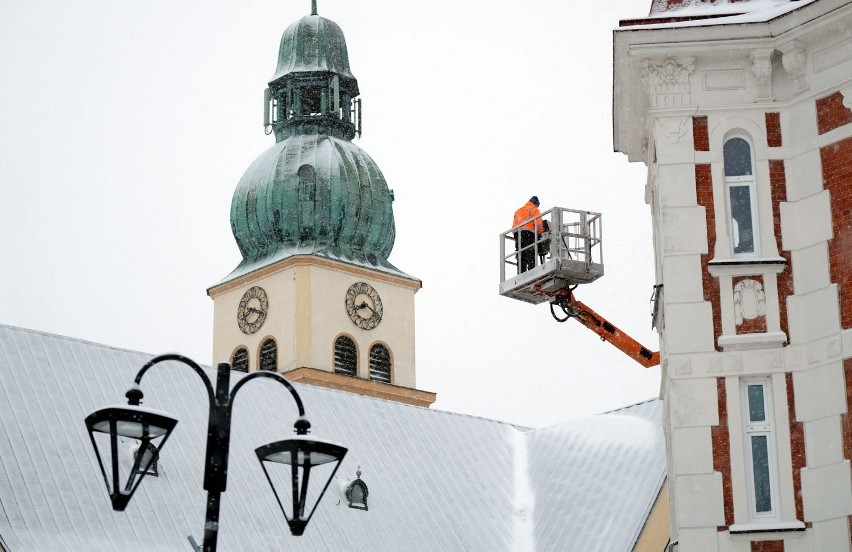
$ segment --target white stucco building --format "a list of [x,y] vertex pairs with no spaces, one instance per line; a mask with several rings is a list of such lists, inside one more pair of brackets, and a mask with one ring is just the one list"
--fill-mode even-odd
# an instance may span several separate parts
[[852,4],[846,0],[702,2],[654,0],[648,19],[624,21],[614,33],[614,147],[633,161],[647,164],[646,200],[652,210],[659,308],[656,323],[661,340],[673,549],[685,551],[837,552],[850,550],[852,428],[849,413],[852,385],[852,220],[852,38]]

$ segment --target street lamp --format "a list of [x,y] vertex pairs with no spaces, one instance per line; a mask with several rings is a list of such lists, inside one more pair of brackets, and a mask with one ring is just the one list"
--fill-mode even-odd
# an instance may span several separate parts
[[[209,423],[203,488],[208,492],[204,538],[201,551],[215,552],[217,544],[220,497],[226,489],[231,417],[234,398],[242,385],[255,378],[271,378],[285,386],[297,404],[299,417],[294,425],[296,437],[260,446],[255,451],[293,535],[301,535],[346,453],[346,448],[331,442],[307,437],[310,427],[299,395],[288,381],[275,372],[263,371],[251,373],[239,381],[229,393],[230,366],[225,362],[218,365],[215,392],[209,379],[200,366],[190,359],[176,354],[155,356],[138,371],[133,386],[125,393],[129,404],[105,407],[90,414],[85,420],[114,510],[123,511],[158,455],[145,453],[151,444],[160,452],[178,421],[168,413],[139,406],[143,395],[139,385],[147,370],[158,363],[171,360],[181,362],[194,370],[203,381],[209,396]],[[274,485],[280,478],[271,476],[270,471],[275,465],[286,466],[292,498],[292,509],[285,508]],[[317,465],[336,463],[319,493],[308,491],[312,469]],[[123,438],[141,442],[134,452],[121,446]],[[313,507],[307,508],[309,495],[317,495]]]

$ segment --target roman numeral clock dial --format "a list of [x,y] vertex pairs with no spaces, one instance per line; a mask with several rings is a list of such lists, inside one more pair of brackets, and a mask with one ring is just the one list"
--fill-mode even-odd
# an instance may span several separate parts
[[258,331],[263,324],[267,316],[269,307],[267,295],[264,289],[258,286],[253,286],[245,292],[240,301],[237,313],[237,322],[239,327],[242,332],[249,335]]
[[349,287],[345,299],[345,305],[347,313],[354,324],[363,329],[370,330],[378,326],[382,319],[383,313],[383,307],[381,299],[379,295],[373,287],[366,283],[362,282],[358,282]]

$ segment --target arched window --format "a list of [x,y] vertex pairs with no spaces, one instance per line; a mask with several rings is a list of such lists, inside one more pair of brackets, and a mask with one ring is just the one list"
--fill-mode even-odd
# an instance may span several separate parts
[[277,344],[273,338],[268,338],[261,344],[259,355],[259,369],[265,371],[277,371]]
[[248,350],[244,347],[239,347],[233,354],[231,360],[231,365],[233,370],[247,373],[249,368],[249,361]]
[[724,169],[729,213],[732,251],[734,255],[754,255],[759,253],[757,246],[758,242],[757,238],[758,234],[755,180],[753,166],[752,147],[744,137],[732,137],[725,142],[723,148]]
[[370,350],[370,379],[378,382],[390,383],[391,379],[391,360],[390,353],[384,345],[380,344],[375,344]]
[[336,339],[334,349],[334,366],[335,372],[351,376],[357,376],[358,360],[357,349],[353,340],[349,336],[342,335]]

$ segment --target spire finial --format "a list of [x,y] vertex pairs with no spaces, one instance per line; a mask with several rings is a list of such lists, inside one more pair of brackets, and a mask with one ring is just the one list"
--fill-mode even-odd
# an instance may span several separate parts
[[311,15],[318,15],[317,10],[317,0],[312,0]]

